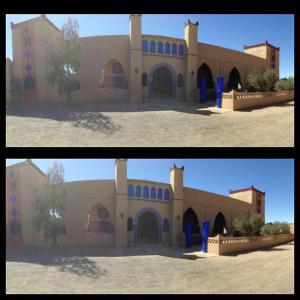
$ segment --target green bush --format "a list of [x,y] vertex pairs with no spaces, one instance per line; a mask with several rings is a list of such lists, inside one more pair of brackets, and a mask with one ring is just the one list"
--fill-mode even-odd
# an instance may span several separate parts
[[276,82],[275,86],[275,90],[278,91],[282,91],[293,90],[294,88],[294,79],[293,77],[289,77],[288,79],[285,78],[280,80]]
[[265,236],[270,235],[274,235],[285,234],[290,233],[290,227],[288,223],[286,222],[281,222],[275,221],[277,222],[271,223],[265,224],[265,225],[261,227],[260,232],[261,235]]
[[277,75],[275,71],[268,69],[264,71],[255,71],[249,74],[247,80],[248,84],[256,91],[262,92],[275,90],[274,89],[274,87],[277,80]]
[[248,236],[259,235],[260,229],[262,225],[261,219],[259,215],[255,213],[250,216],[240,216],[234,219],[233,221],[234,235],[236,236],[240,236],[240,235],[244,236]]

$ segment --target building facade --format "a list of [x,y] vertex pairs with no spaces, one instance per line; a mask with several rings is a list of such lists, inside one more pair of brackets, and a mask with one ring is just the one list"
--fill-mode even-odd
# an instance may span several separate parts
[[[237,51],[199,42],[198,35],[198,23],[192,23],[189,19],[184,26],[184,38],[180,39],[171,37],[142,34],[142,14],[131,14],[129,18],[129,35],[83,37],[79,39],[80,49],[80,70],[76,75],[78,88],[73,94],[73,101],[99,101],[106,100],[111,101],[140,102],[149,99],[178,99],[188,101],[195,101],[199,98],[202,78],[206,78],[206,88],[211,91],[216,89],[216,77],[223,76],[225,88],[230,90],[247,87],[246,77],[249,73],[255,70],[273,69],[279,75],[279,59],[280,49],[271,45],[267,42],[250,46],[244,46],[244,52]],[[46,80],[49,69],[48,61],[54,42],[60,37],[61,32],[44,14],[39,17],[16,24],[11,23],[13,46],[13,63],[7,61],[7,66],[10,77],[20,81],[25,91],[22,96],[24,101],[63,101],[52,87],[50,87]],[[7,94],[7,102],[11,98]]]
[[[66,198],[65,205],[66,211],[63,221],[65,233],[58,238],[58,245],[65,246],[104,245],[108,246],[127,247],[140,242],[178,246],[183,245],[185,228],[184,224],[191,221],[194,243],[200,243],[200,236],[203,221],[209,221],[212,235],[219,234],[228,234],[232,232],[232,222],[235,217],[256,212],[261,215],[263,221],[265,217],[265,193],[260,191],[253,187],[229,192],[229,196],[225,196],[190,188],[184,186],[184,168],[179,168],[174,165],[170,170],[170,183],[164,183],[127,178],[127,159],[116,159],[115,164],[115,180],[96,180],[69,182],[65,182]],[[8,246],[49,246],[40,233],[34,228],[33,223],[35,194],[41,184],[46,181],[46,176],[30,159],[24,162],[7,167],[6,172],[6,240]]]

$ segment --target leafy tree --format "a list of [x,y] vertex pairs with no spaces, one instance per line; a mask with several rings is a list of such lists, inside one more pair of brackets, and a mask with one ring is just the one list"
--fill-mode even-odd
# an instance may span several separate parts
[[63,186],[64,182],[64,169],[62,165],[55,162],[52,168],[49,169],[47,175],[47,181],[38,189],[34,205],[35,205],[35,215],[33,219],[33,222],[36,229],[43,234],[45,240],[52,239],[53,246],[57,246],[57,237],[65,233],[65,228],[63,224],[63,220],[66,209],[64,205],[66,198],[66,193]]
[[255,71],[249,74],[247,80],[248,84],[256,91],[262,92],[267,91],[272,91],[277,80],[277,76],[275,71],[268,69],[264,71]]
[[238,217],[233,220],[233,226],[234,230],[241,234],[243,236],[251,236],[253,230],[248,217],[243,215]]
[[275,86],[275,90],[278,91],[282,91],[293,90],[294,88],[294,77],[289,77],[288,79],[284,78],[276,82]]
[[78,72],[80,67],[80,46],[78,40],[79,36],[78,32],[79,26],[76,20],[69,18],[67,22],[63,25],[60,38],[55,43],[51,52],[49,62],[49,66],[48,81],[52,87],[56,88],[60,96],[61,95],[66,94],[68,103],[72,101],[71,93],[77,89],[78,89],[78,82],[76,78]]
[[262,223],[260,215],[256,213],[252,214],[249,218],[249,222],[252,228],[252,233],[253,235],[257,235],[258,237],[260,230],[261,226],[262,228]]

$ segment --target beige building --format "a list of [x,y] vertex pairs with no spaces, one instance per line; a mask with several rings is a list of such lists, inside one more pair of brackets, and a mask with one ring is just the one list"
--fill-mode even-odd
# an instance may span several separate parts
[[[159,243],[165,245],[183,245],[185,228],[184,224],[191,222],[194,242],[200,244],[202,221],[209,221],[211,234],[232,234],[232,222],[235,217],[241,215],[248,215],[254,212],[259,213],[263,221],[265,217],[265,193],[260,191],[253,187],[229,192],[229,196],[225,196],[190,188],[184,186],[184,168],[179,168],[174,165],[170,170],[170,183],[165,183],[132,179],[127,178],[127,159],[116,159],[115,164],[115,179],[109,180],[96,180],[68,182],[64,185],[67,194],[65,205],[66,211],[63,221],[65,233],[57,239],[60,246],[104,245],[126,247],[141,242]],[[43,246],[47,245],[40,233],[35,230],[33,223],[35,194],[40,184],[46,181],[46,176],[30,159],[24,162],[7,167],[6,172],[6,239],[7,245]]]
[[[279,59],[280,49],[266,42],[250,46],[244,46],[244,52],[237,51],[199,42],[198,33],[198,23],[192,23],[189,19],[184,26],[184,38],[180,39],[166,36],[146,35],[142,33],[142,14],[130,14],[129,19],[129,35],[124,35],[83,37],[79,39],[80,47],[80,71],[76,75],[78,89],[74,92],[73,101],[103,101],[101,100],[136,102],[159,98],[178,99],[188,101],[198,101],[202,79],[206,78],[206,88],[210,91],[209,95],[214,94],[217,77],[223,76],[225,88],[229,90],[247,87],[246,77],[253,70],[274,69],[279,76]],[[7,62],[6,76],[14,81],[21,82],[24,89],[22,97],[24,101],[63,101],[47,82],[46,77],[49,70],[48,62],[52,47],[56,39],[60,37],[61,32],[44,14],[39,17],[16,24],[11,23],[13,46],[13,63]],[[7,93],[7,101],[11,100]]]

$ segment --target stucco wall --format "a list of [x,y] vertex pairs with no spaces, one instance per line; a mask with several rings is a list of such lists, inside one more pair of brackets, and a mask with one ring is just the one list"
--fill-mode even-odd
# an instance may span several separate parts
[[11,84],[12,74],[12,70],[13,66],[12,62],[8,57],[6,60],[6,103],[8,103],[12,101]]
[[266,92],[244,93],[240,93],[234,91],[227,93],[222,93],[222,99],[221,106],[223,109],[234,110],[240,110],[252,107],[256,107],[268,105],[285,102],[290,101],[294,99],[294,91],[270,92]]

